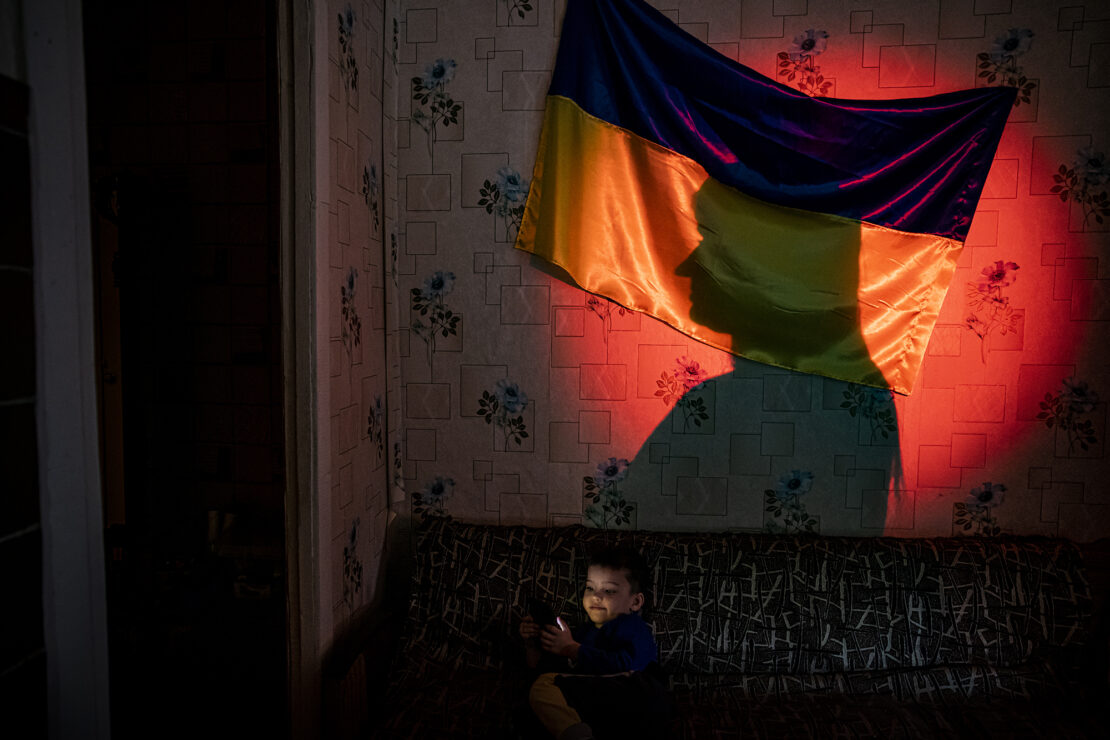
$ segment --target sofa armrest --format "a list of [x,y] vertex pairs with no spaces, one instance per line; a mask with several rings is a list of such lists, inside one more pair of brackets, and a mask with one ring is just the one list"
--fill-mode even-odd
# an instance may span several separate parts
[[388,684],[389,668],[393,660],[400,630],[400,620],[395,613],[383,606],[365,609],[352,628],[336,641],[325,660],[323,670],[323,724],[326,737],[347,740],[366,737],[369,732],[371,717],[379,716],[384,708],[384,695]]

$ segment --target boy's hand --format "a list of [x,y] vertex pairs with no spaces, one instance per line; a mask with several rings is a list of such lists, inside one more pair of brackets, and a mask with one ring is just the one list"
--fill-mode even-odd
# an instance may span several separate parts
[[518,628],[519,634],[525,641],[530,640],[539,636],[541,632],[541,626],[537,624],[531,615],[525,615],[522,620]]
[[577,657],[579,645],[573,638],[569,629],[561,629],[555,626],[547,625],[540,633],[540,643],[544,650],[573,660]]

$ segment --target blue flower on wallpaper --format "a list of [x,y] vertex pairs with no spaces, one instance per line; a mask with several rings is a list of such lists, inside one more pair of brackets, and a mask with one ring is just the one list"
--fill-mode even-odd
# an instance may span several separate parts
[[1010,304],[1010,297],[1004,294],[1004,289],[1012,285],[1016,280],[1016,272],[1020,266],[1013,261],[996,260],[993,264],[983,268],[980,280],[967,283],[966,295],[968,299],[969,311],[964,324],[980,339],[981,359],[985,364],[989,345],[989,340],[992,334],[1004,335],[1017,330],[1021,318]]
[[656,381],[657,389],[654,395],[661,398],[665,405],[675,404],[675,408],[683,414],[683,432],[688,431],[691,424],[700,428],[703,421],[710,419],[704,399],[694,389],[708,378],[708,372],[695,360],[686,356],[676,357],[676,367],[668,371],[664,370]]
[[1104,153],[1091,146],[1078,149],[1074,165],[1074,169],[1084,182],[1096,186],[1105,184],[1110,178],[1110,170]]
[[793,470],[781,476],[775,487],[775,495],[781,501],[790,501],[809,492],[812,488],[814,477],[813,473],[808,471]]
[[1095,409],[1099,401],[1098,393],[1091,389],[1086,381],[1080,381],[1074,378],[1063,379],[1064,391],[1063,395],[1068,407],[1069,412],[1075,414],[1082,414],[1089,413]]
[[891,434],[897,432],[897,424],[893,399],[893,393],[889,390],[854,384],[850,384],[843,394],[844,400],[840,403],[841,408],[847,409],[852,417],[858,417],[868,423],[870,428],[870,442],[874,443],[878,438],[889,439]]
[[455,483],[452,478],[441,476],[436,476],[431,482],[426,485],[422,492],[425,503],[430,506],[435,507],[442,507],[451,494]]
[[397,17],[392,17],[392,30],[391,57],[392,63],[395,69],[398,62],[399,38],[399,23]]
[[829,35],[825,30],[810,29],[795,36],[790,49],[778,53],[778,76],[785,77],[788,84],[797,81],[798,89],[805,94],[815,97],[826,97],[831,89],[832,81],[826,80],[815,62],[815,57],[826,51]]
[[431,90],[445,85],[453,79],[457,65],[456,60],[439,58],[425,67],[424,73],[421,79],[421,84],[425,90]]
[[584,512],[587,522],[598,528],[606,529],[630,525],[634,506],[626,500],[618,485],[627,478],[629,467],[629,460],[622,458],[611,457],[597,465],[595,476],[583,477],[583,487],[585,508]]
[[601,486],[613,485],[622,481],[627,477],[629,468],[629,462],[627,459],[611,457],[604,461],[598,464],[594,480]]
[[1067,436],[1069,454],[1078,450],[1089,451],[1092,446],[1098,444],[1098,438],[1095,426],[1089,415],[1096,409],[1099,402],[1099,396],[1086,382],[1073,378],[1063,379],[1063,388],[1058,394],[1046,393],[1043,401],[1040,402],[1040,411],[1036,418],[1044,423],[1050,429],[1055,428],[1064,432]]
[[1031,103],[1031,95],[1036,86],[1036,82],[1027,78],[1017,60],[1030,50],[1034,33],[1028,28],[1011,28],[1004,35],[998,36],[989,52],[982,52],[977,55],[978,65],[978,76],[987,86],[995,84],[1017,88],[1018,92],[1014,102],[1015,107],[1023,103]]
[[427,345],[429,365],[431,363],[437,339],[456,335],[461,317],[450,309],[445,302],[446,296],[452,292],[455,282],[454,272],[439,270],[426,277],[422,288],[411,288],[411,311],[418,316],[411,322],[411,331]]
[[384,437],[385,415],[382,394],[376,394],[373,403],[370,405],[367,418],[367,434],[376,446],[377,458],[380,462],[384,454]]
[[380,227],[379,202],[379,185],[376,167],[373,163],[368,163],[364,168],[362,179],[363,183],[361,191],[370,216],[371,228],[374,235],[378,234]]
[[498,169],[492,180],[486,179],[480,189],[478,205],[484,207],[487,213],[499,218],[504,224],[504,233],[506,240],[519,228],[523,217],[528,191],[528,183],[517,170],[509,166],[505,166]]
[[1033,35],[1033,31],[1026,28],[1011,28],[1003,35],[996,37],[989,53],[990,60],[997,64],[1002,64],[1028,52],[1031,48]]
[[984,536],[997,536],[1001,531],[993,510],[1003,504],[1007,488],[1004,484],[987,481],[974,488],[967,494],[967,501],[954,503],[953,516],[953,530]]
[[458,124],[458,116],[462,106],[454,101],[446,91],[446,86],[453,79],[457,65],[453,59],[439,58],[427,66],[423,75],[411,78],[412,98],[416,104],[411,114],[411,120],[425,132],[429,155],[434,154],[434,144],[439,126],[447,127],[453,124]]
[[528,402],[527,395],[520,389],[518,384],[507,379],[500,379],[496,385],[495,394],[505,411],[510,414],[520,413],[527,406]]
[[405,491],[403,458],[401,445],[399,441],[394,441],[393,446],[393,486],[396,492],[401,492]]
[[1110,197],[1105,186],[1110,177],[1110,168],[1103,153],[1091,146],[1078,149],[1072,168],[1062,163],[1053,177],[1055,183],[1051,189],[1065,203],[1070,200],[1082,206],[1084,217],[1083,226],[1085,230],[1092,219],[1098,224],[1102,225],[1110,214]]
[[803,33],[796,35],[790,48],[787,53],[791,60],[800,61],[806,57],[816,56],[826,51],[829,35],[825,30],[809,29]]
[[398,269],[398,260],[399,258],[397,236],[395,232],[390,232],[390,276],[395,286],[398,285],[399,270]]
[[1002,504],[1005,498],[1006,486],[1002,484],[994,483],[988,481],[972,489],[968,495],[968,505],[973,506],[981,506],[989,508],[993,508]]
[[355,14],[351,6],[347,5],[343,13],[338,14],[338,36],[340,49],[339,70],[346,89],[352,92],[357,89],[358,73],[358,67],[354,52]]
[[427,483],[421,491],[414,493],[412,498],[413,512],[423,520],[430,518],[450,518],[446,508],[446,503],[453,493],[455,484],[453,478],[437,475]]
[[341,339],[349,359],[353,361],[355,349],[360,345],[361,322],[355,301],[358,272],[356,268],[351,267],[348,273],[346,284],[341,286],[341,313],[343,322],[341,328]]
[[357,516],[352,522],[348,535],[348,539],[343,551],[343,598],[348,607],[353,609],[355,605],[355,596],[361,591],[363,566],[357,555],[357,542],[360,520]]
[[454,273],[450,271],[437,271],[425,278],[421,292],[422,298],[426,301],[432,301],[443,298],[453,290],[455,279]]
[[504,437],[505,449],[509,449],[509,441],[513,442],[519,447],[529,435],[522,413],[529,403],[526,393],[520,389],[518,384],[507,379],[502,379],[497,382],[494,392],[484,391],[480,399],[477,414],[490,424],[500,429]]
[[814,479],[812,472],[795,469],[781,476],[773,489],[765,490],[765,512],[771,516],[765,516],[764,530],[772,533],[789,534],[818,531],[819,525],[818,519],[808,513],[801,497],[810,492]]
[[523,179],[519,172],[510,166],[504,166],[499,168],[496,174],[496,181],[507,199],[518,201],[525,197],[527,193],[527,181]]

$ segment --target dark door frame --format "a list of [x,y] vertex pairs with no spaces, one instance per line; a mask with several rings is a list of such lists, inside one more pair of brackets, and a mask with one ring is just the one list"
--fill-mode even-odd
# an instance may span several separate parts
[[43,605],[47,671],[49,737],[109,739],[108,647],[98,432],[92,257],[81,0],[38,0],[22,3],[24,41],[30,101],[31,195],[34,260],[36,361],[36,403],[43,544]]

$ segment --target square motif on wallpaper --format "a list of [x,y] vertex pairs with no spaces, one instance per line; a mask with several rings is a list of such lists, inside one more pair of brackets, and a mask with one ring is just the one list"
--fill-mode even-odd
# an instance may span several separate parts
[[955,389],[955,398],[953,419],[958,422],[1003,422],[1005,418],[1006,386],[1000,385],[957,385]]
[[579,391],[581,400],[599,400],[622,401],[627,399],[627,365],[611,365],[587,364],[583,363],[579,369]]
[[771,457],[762,453],[761,446],[762,439],[760,434],[731,434],[730,442],[729,474],[734,475],[768,475],[770,471]]
[[571,463],[586,463],[589,459],[589,445],[581,441],[580,425],[573,422],[549,422],[549,453],[548,458],[550,462]]
[[935,83],[936,47],[931,44],[926,45],[890,46],[881,47],[879,59],[879,88],[898,87],[932,87]]
[[438,35],[437,10],[433,8],[409,9],[405,15],[405,32],[404,36],[405,42],[409,44],[428,43],[436,43]]
[[554,328],[553,337],[583,337],[585,333],[585,309],[577,307],[555,307],[554,312]]
[[513,71],[503,73],[502,108],[506,111],[542,111],[545,107],[547,87],[550,81],[550,71]]
[[1072,280],[1072,294],[1070,298],[1070,305],[1069,318],[1074,321],[1110,321],[1110,280],[1103,279],[1093,280]]
[[677,495],[676,512],[681,515],[724,516],[728,514],[727,478],[679,477],[676,482]]

